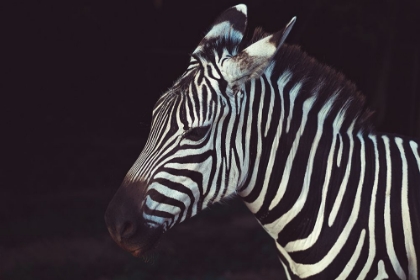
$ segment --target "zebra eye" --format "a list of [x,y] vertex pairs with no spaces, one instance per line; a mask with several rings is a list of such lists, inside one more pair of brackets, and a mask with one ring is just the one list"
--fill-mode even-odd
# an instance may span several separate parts
[[204,138],[209,130],[210,126],[208,125],[209,126],[198,127],[192,128],[189,130],[184,134],[184,138],[194,141],[202,140],[203,136]]

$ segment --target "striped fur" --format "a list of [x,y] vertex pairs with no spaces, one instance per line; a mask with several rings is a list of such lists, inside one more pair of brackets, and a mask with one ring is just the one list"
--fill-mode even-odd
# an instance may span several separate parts
[[312,59],[295,47],[282,44],[294,21],[279,33],[268,35],[258,31],[245,49],[239,48],[246,25],[246,6],[238,5],[223,13],[193,53],[188,69],[156,103],[149,138],[139,158],[127,174],[121,187],[136,186],[141,189],[138,202],[139,214],[148,228],[161,228],[166,231],[215,202],[232,195],[239,195],[276,243],[286,279],[418,279],[418,258],[420,247],[420,212],[418,208],[420,200],[420,154],[419,141],[401,136],[378,133],[373,129],[369,119],[371,112],[365,105],[364,98],[344,76]]

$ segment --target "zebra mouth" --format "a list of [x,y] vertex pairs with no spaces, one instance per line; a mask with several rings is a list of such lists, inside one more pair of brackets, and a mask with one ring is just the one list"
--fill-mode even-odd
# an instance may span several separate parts
[[143,253],[141,249],[136,249],[138,250],[131,251],[131,254],[135,257],[140,257],[142,254]]
[[156,246],[156,244],[158,240],[154,241],[143,244],[140,246],[135,246],[127,244],[118,244],[121,248],[130,253],[132,256],[137,257],[141,257],[153,250]]
[[130,253],[135,257],[141,257],[146,253],[153,250],[156,246],[163,232],[162,228],[157,228],[152,230],[151,230],[142,234],[138,236],[134,236],[128,240],[122,240],[118,245],[122,248]]

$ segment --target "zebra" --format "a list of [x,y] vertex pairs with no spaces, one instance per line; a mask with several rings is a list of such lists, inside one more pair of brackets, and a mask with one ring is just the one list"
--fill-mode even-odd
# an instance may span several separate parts
[[240,197],[269,235],[274,239],[285,279],[418,279],[418,256],[420,248],[420,141],[403,136],[381,133],[374,129],[371,119],[372,112],[367,106],[364,97],[344,75],[310,57],[296,46],[283,44],[295,22],[295,17],[279,32],[270,35],[257,28],[248,43],[243,39],[247,23],[247,7],[241,4],[228,9],[219,16],[192,54],[187,70],[158,100],[154,107],[150,134],[142,152],[127,174],[106,210],[105,219],[110,234],[119,246],[137,256],[151,249],[164,232],[196,214],[210,205],[235,195]]

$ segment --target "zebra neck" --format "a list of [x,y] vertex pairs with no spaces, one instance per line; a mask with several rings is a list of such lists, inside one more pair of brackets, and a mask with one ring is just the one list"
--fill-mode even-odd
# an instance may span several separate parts
[[343,136],[352,137],[356,136],[355,121],[350,121],[343,110],[334,107],[335,101],[334,96],[320,103],[316,93],[308,96],[301,94],[302,82],[290,83],[292,73],[286,72],[277,79],[270,78],[270,74],[262,76],[259,80],[252,80],[246,90],[246,96],[242,105],[242,113],[248,117],[241,117],[243,130],[243,139],[247,146],[243,147],[245,163],[242,173],[247,176],[243,181],[238,192],[249,205],[253,213],[260,213],[266,201],[265,196],[272,197],[277,189],[284,191],[287,185],[300,180],[290,180],[290,176],[303,176],[307,172],[311,173],[310,169],[315,162],[326,162],[328,158],[328,150],[334,145],[340,145],[341,149],[347,148],[348,143],[341,140]]
[[[269,79],[264,76],[259,80],[251,82],[247,92],[250,100],[249,104],[253,117],[249,126],[252,131],[248,133],[250,145],[254,150],[249,154],[248,176],[239,193],[243,198],[248,207],[263,225],[280,222],[286,226],[288,221],[294,220],[304,205],[306,213],[298,223],[304,224],[305,219],[317,218],[312,216],[319,212],[322,203],[322,196],[323,190],[330,188],[338,191],[337,183],[344,178],[349,163],[355,146],[359,147],[368,134],[355,129],[355,121],[350,121],[343,110],[335,107],[335,95],[322,102],[318,102],[316,93],[309,96],[300,96],[301,83],[288,84],[289,78],[287,73],[277,80],[277,87],[273,87]],[[279,232],[270,233],[276,240]],[[372,154],[372,147],[368,147],[368,153]],[[276,230],[284,226],[275,225]],[[348,172],[358,172],[350,168]],[[314,200],[306,201],[310,196]]]

